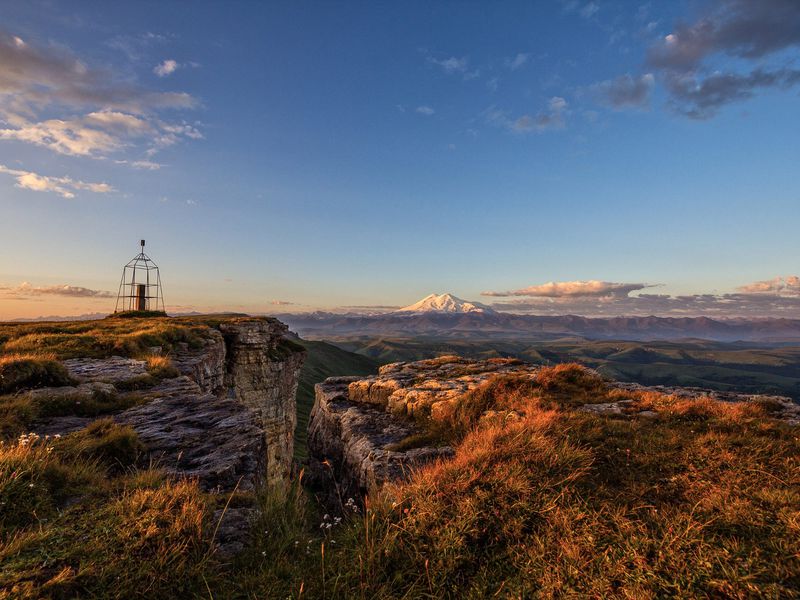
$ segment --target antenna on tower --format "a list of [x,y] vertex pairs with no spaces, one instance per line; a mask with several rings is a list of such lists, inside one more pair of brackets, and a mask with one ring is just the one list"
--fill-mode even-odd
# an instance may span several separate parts
[[157,265],[144,252],[145,240],[141,238],[140,243],[141,249],[140,253],[132,259],[124,266],[114,312],[125,311],[165,311],[165,307],[159,269]]

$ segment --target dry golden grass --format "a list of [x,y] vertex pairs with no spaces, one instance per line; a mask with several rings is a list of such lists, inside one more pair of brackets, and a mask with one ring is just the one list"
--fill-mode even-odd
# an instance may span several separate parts
[[64,366],[58,361],[53,353],[45,352],[39,354],[13,352],[0,355],[0,394],[12,393],[25,388],[65,385],[70,383],[70,378]]
[[159,370],[168,368],[172,367],[171,359],[167,356],[159,355],[150,355],[145,358],[149,370]]
[[0,444],[0,599],[85,597],[126,598],[136,597],[159,598],[193,597],[205,588],[204,575],[212,579],[209,507],[206,497],[193,481],[170,481],[156,471],[132,471],[119,469],[134,460],[138,442],[131,429],[100,421],[87,430],[58,439],[25,435],[16,441]]
[[[347,597],[371,598],[598,597],[650,598],[663,597],[788,598],[800,596],[800,446],[797,429],[770,418],[769,407],[755,403],[733,404],[704,399],[690,401],[649,393],[625,392],[623,396],[659,412],[658,418],[608,417],[574,411],[575,405],[586,401],[605,402],[620,397],[589,372],[570,364],[545,370],[535,382],[501,377],[469,396],[455,431],[458,442],[455,458],[422,468],[410,482],[389,487],[381,497],[372,499],[369,511],[328,560],[327,582],[336,581]],[[332,589],[318,578],[304,578],[310,597],[322,597]],[[511,418],[478,419],[482,408],[515,415]]]

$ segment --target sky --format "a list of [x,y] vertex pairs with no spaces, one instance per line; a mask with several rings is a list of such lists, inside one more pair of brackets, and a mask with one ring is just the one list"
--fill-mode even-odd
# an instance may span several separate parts
[[443,291],[517,312],[800,317],[800,177],[800,3],[795,0],[544,0],[536,2],[71,2],[1,0],[0,19],[0,319],[111,312],[123,265],[138,252],[140,238],[161,270],[167,310],[275,313],[315,310],[387,310]]

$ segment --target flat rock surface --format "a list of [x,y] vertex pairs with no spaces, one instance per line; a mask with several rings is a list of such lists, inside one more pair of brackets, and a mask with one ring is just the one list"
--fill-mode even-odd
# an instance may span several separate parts
[[115,356],[105,359],[79,358],[64,360],[63,363],[72,377],[83,382],[103,382],[115,384],[126,382],[148,374],[146,361]]
[[513,374],[522,377],[534,377],[540,367],[512,359],[471,360],[452,356],[414,362],[394,363],[381,367],[377,375],[351,382],[348,389],[349,399],[355,402],[374,404],[384,408],[394,414],[414,417],[431,415],[434,419],[447,417],[453,401],[479,386],[491,378],[505,374]]
[[202,393],[196,383],[194,393],[185,393],[188,378],[182,378],[180,393],[175,389],[143,405],[132,408],[114,416],[116,421],[133,427],[147,448],[153,461],[176,475],[198,478],[201,485],[205,490],[225,492],[238,488],[243,491],[253,490],[262,477],[264,464],[264,437],[255,413],[244,407],[235,400]]

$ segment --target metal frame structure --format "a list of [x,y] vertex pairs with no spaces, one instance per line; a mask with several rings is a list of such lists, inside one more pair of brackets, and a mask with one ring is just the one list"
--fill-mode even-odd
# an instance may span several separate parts
[[114,312],[125,311],[165,311],[165,307],[159,269],[157,265],[144,253],[145,240],[140,240],[141,252],[124,266]]

